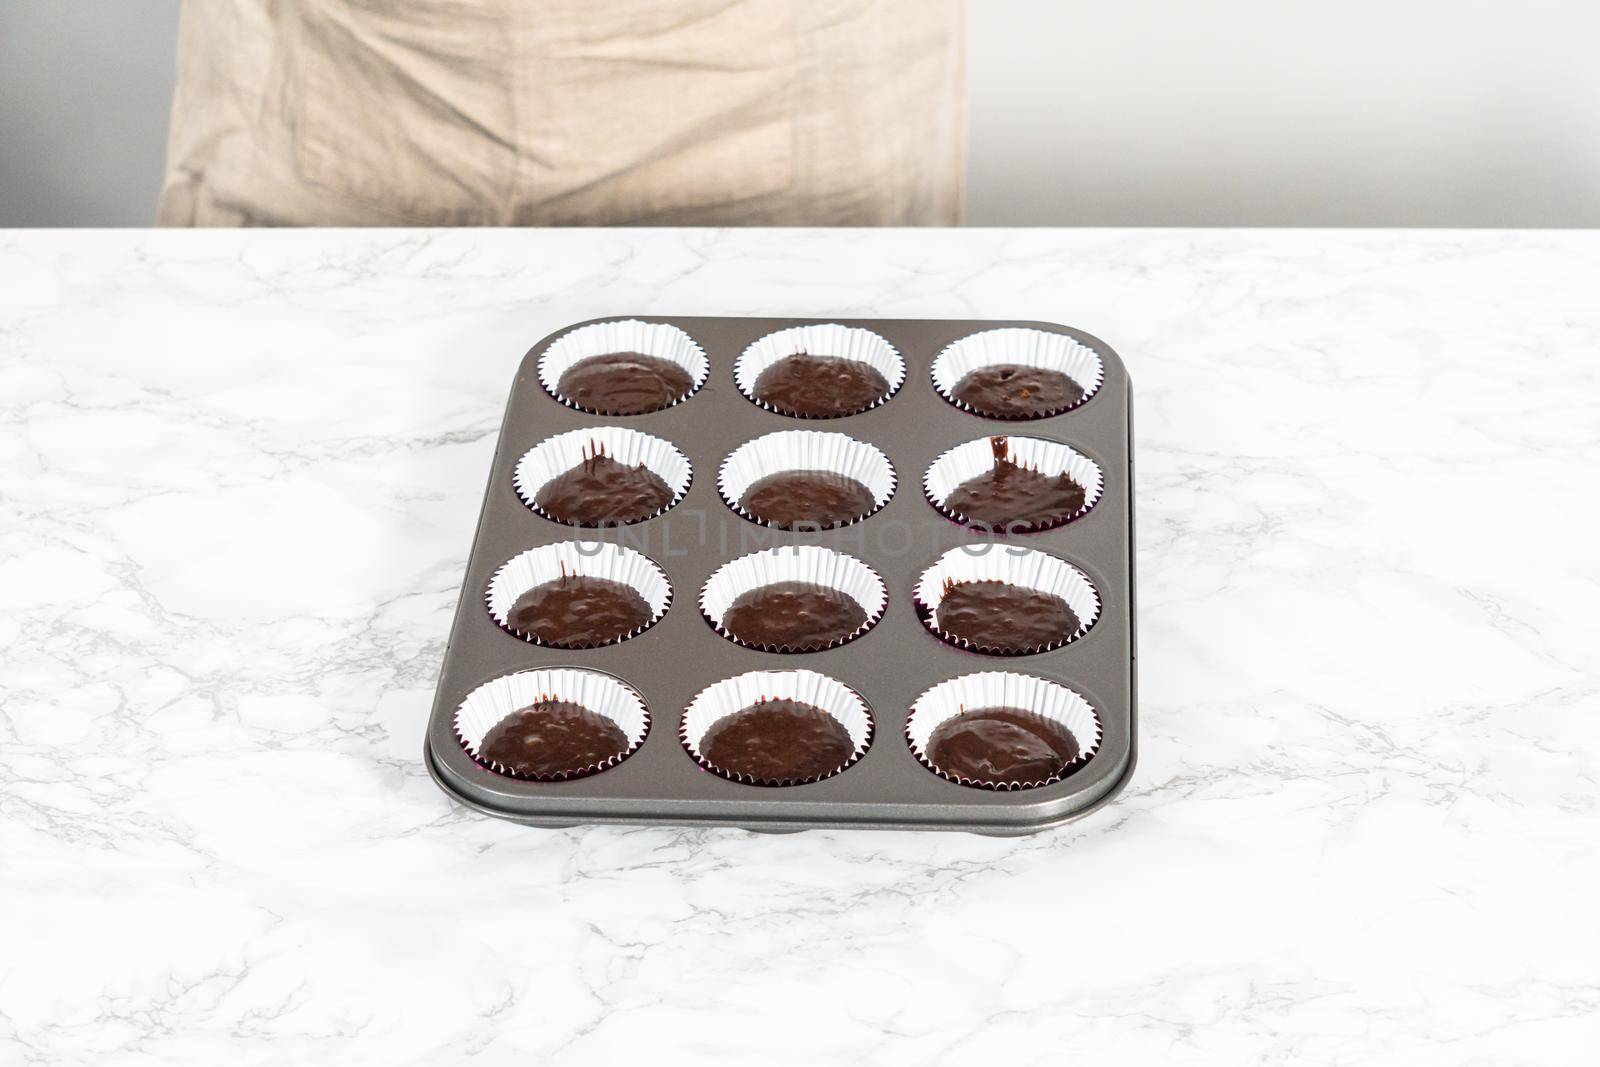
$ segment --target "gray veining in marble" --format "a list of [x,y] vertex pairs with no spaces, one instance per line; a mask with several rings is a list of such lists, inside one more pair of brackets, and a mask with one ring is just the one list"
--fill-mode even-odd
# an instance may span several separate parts
[[[1027,1063],[1113,1056],[1119,1063],[1592,1063],[1600,1037],[1600,233],[1217,231],[614,231],[0,232],[0,1063],[492,1062]],[[1134,783],[1109,809],[1032,839],[831,831],[776,837],[710,830],[524,829],[453,808],[420,765],[421,735],[511,373],[530,341],[569,321],[625,312],[1050,319],[1090,329],[1123,353],[1138,392],[1141,755]]]

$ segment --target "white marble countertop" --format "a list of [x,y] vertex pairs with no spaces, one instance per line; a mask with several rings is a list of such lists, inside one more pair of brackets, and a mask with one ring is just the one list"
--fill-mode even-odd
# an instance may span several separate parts
[[[441,1063],[506,1059],[542,1064],[738,1061],[751,1064],[1040,1062],[1361,1064],[1594,1063],[1600,1021],[1600,233],[979,231],[8,232],[0,246],[0,1063]],[[1076,324],[1110,341],[1130,365],[1137,402],[1141,754],[1134,782],[1110,807],[1070,827],[1014,841],[948,834],[522,828],[450,804],[420,763],[423,727],[512,371],[531,341],[572,320],[626,312],[1036,318]]]

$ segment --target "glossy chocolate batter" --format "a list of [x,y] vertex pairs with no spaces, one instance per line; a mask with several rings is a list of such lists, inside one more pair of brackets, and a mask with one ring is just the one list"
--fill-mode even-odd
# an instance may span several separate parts
[[577,466],[551,480],[538,490],[534,500],[545,513],[558,522],[591,526],[632,523],[652,517],[670,504],[673,493],[664,481],[642,464],[629,467],[598,451],[586,451],[584,460]]
[[833,588],[806,582],[788,581],[770,584],[743,593],[734,600],[722,618],[722,627],[743,643],[768,651],[809,651],[825,648],[854,634],[867,620],[867,614],[853,598]]
[[1007,437],[990,438],[996,461],[991,469],[959,485],[944,501],[945,508],[960,516],[969,524],[1004,530],[1044,526],[1064,519],[1081,509],[1085,501],[1085,490],[1065,473],[1052,477],[1019,465],[1010,459]]
[[516,773],[531,777],[552,777],[579,771],[621,754],[628,749],[628,738],[619,725],[610,719],[571,702],[556,700],[544,700],[509,714],[487,732],[479,750],[479,759],[499,764]]
[[704,759],[724,771],[766,782],[815,779],[836,771],[854,754],[854,745],[846,728],[823,709],[791,700],[764,700],[713,722],[698,746]]
[[1035,784],[1045,782],[1078,757],[1080,749],[1072,735],[1060,724],[1035,713],[1016,708],[998,707],[972,710],[941,723],[930,736],[926,752],[928,759],[943,772],[992,784]]
[[869,364],[853,359],[799,353],[777,361],[759,374],[753,386],[754,397],[783,413],[808,417],[838,417],[862,412],[890,391],[889,382]]
[[740,506],[757,519],[780,529],[825,528],[842,525],[860,518],[872,510],[875,503],[873,493],[863,484],[832,471],[784,471],[759,479],[748,487],[739,501]]
[[590,357],[579,361],[563,372],[557,383],[556,392],[565,399],[586,410],[609,415],[634,415],[662,410],[687,395],[692,390],[693,378],[680,365],[669,360],[634,352],[621,352]]
[[953,398],[966,404],[979,414],[993,417],[1015,419],[1045,416],[1073,406],[1083,398],[1083,390],[1066,374],[1052,370],[1015,364],[995,364],[974,369],[959,380],[952,391]]
[[1078,630],[1079,620],[1065,600],[1054,595],[996,580],[957,582],[947,580],[936,614],[936,623],[941,633],[966,640],[979,649],[1014,652],[1025,652],[1065,640]]
[[648,625],[653,617],[650,605],[633,587],[623,583],[589,576],[564,575],[559,578],[539,585],[519,596],[508,614],[507,621],[512,628],[531,635],[550,645],[571,648],[593,647],[617,640]]

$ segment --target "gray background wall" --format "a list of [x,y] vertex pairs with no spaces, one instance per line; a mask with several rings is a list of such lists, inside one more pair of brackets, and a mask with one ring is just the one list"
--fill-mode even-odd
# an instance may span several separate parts
[[[1590,0],[1343,0],[1219,0],[1199,5],[1157,0],[971,0],[969,5],[971,152],[967,216],[973,224],[1600,226],[1600,4]],[[0,225],[147,225],[151,219],[163,155],[178,0],[0,0]]]

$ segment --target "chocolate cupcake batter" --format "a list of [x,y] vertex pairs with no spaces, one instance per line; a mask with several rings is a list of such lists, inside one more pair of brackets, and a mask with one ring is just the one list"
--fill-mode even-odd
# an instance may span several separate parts
[[556,392],[565,399],[586,410],[609,415],[634,415],[662,410],[687,395],[693,387],[693,380],[686,370],[673,361],[634,352],[621,352],[590,357],[579,361],[563,372],[557,383]]
[[1024,529],[1048,525],[1067,518],[1082,508],[1086,498],[1085,490],[1065,473],[1049,476],[1017,464],[1009,458],[1008,438],[1003,437],[990,438],[995,461],[989,470],[957,486],[944,501],[944,506],[969,524],[1004,530]]
[[810,651],[824,648],[848,638],[867,622],[867,614],[854,599],[841,591],[822,585],[797,581],[772,583],[746,592],[736,598],[721,619],[723,628],[743,643],[768,651]]
[[595,577],[563,574],[560,578],[539,585],[519,596],[506,617],[509,626],[551,645],[570,648],[592,647],[617,640],[648,625],[653,617],[650,605],[638,591],[627,584]]
[[740,507],[757,519],[780,529],[825,528],[842,525],[860,518],[874,509],[875,499],[870,489],[855,480],[830,471],[803,470],[782,472],[759,479],[747,488],[739,501]]
[[587,450],[580,464],[546,483],[535,495],[535,502],[550,518],[563,523],[592,526],[638,522],[653,516],[671,504],[673,493],[664,481],[642,464],[630,467],[616,461],[597,449]]
[[753,386],[754,397],[782,413],[808,417],[838,417],[857,413],[866,409],[890,391],[889,382],[869,364],[854,359],[798,353],[775,362],[759,374]]
[[952,391],[953,398],[967,405],[980,415],[1013,419],[1039,417],[1064,410],[1078,403],[1083,398],[1083,390],[1066,374],[1049,369],[1015,364],[994,364],[975,369],[962,377]]
[[761,701],[714,722],[699,743],[700,755],[721,770],[765,782],[817,779],[842,767],[854,753],[854,744],[845,726],[821,708],[787,699]]
[[1019,708],[998,707],[973,710],[944,721],[931,733],[925,754],[933,764],[945,773],[992,784],[1041,784],[1056,775],[1081,752],[1075,738],[1058,722]]
[[1025,652],[1066,640],[1079,629],[1079,620],[1065,600],[1054,595],[996,580],[957,582],[947,580],[935,620],[939,630],[945,635],[963,639],[979,649],[1009,652]]
[[554,777],[579,771],[624,753],[628,747],[628,737],[616,722],[575,703],[558,700],[543,700],[509,714],[487,732],[479,749],[479,758],[487,762],[497,763],[515,773],[531,777]]

